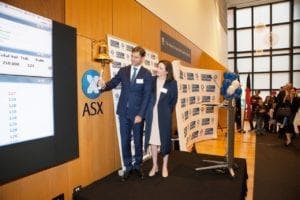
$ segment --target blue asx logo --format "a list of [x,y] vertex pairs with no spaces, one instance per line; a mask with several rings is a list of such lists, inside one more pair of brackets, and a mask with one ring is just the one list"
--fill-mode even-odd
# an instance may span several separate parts
[[100,75],[98,71],[91,69],[87,71],[86,71],[83,76],[82,79],[82,90],[86,97],[90,98],[91,99],[95,99],[99,97],[100,96],[100,92],[97,85],[100,77]]

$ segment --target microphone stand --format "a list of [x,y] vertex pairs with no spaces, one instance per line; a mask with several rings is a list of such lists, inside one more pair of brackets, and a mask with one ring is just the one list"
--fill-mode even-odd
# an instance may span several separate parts
[[233,168],[234,166],[234,134],[235,130],[234,126],[235,120],[235,107],[234,103],[233,98],[230,98],[228,102],[227,111],[227,153],[225,161],[204,160],[203,159],[204,162],[215,163],[216,165],[204,167],[199,167],[194,170],[198,171],[210,169],[220,169],[225,170],[223,169],[228,169],[229,173],[230,173],[231,177],[235,177],[235,173]]

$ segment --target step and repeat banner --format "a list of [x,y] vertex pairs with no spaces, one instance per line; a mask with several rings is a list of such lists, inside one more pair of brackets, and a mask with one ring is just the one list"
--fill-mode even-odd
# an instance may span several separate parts
[[209,70],[186,67],[180,64],[180,61],[172,61],[174,71],[174,75],[177,81],[178,87],[178,99],[176,107],[177,125],[180,148],[181,151],[191,151],[194,144],[196,142],[204,140],[217,138],[218,116],[218,107],[220,96],[221,71],[215,70]]
[[[107,39],[109,52],[109,56],[113,59],[113,61],[110,65],[110,70],[111,78],[115,76],[120,68],[131,64],[131,49],[138,45],[137,44],[127,41],[111,35],[107,35]],[[146,55],[145,60],[143,65],[144,67],[149,69],[150,71],[158,62],[158,57],[157,53],[145,49],[146,51]],[[118,103],[121,90],[121,86],[120,85],[116,87],[116,88],[112,90],[114,106],[114,110],[116,111],[117,109],[117,105]],[[122,153],[121,148],[121,141],[119,123],[118,115],[115,112],[115,118],[117,130],[118,139],[120,152],[121,155]],[[131,141],[132,153],[134,156],[134,146],[133,137]],[[150,154],[145,151],[144,155],[144,159],[150,156]],[[122,167],[123,165],[122,154],[121,156],[122,163]],[[144,138],[143,136],[143,140],[144,142]]]

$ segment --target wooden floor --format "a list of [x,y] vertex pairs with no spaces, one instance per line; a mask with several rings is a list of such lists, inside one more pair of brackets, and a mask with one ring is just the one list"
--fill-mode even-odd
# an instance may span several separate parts
[[[247,163],[247,169],[248,175],[247,186],[248,190],[246,200],[252,200],[253,198],[254,177],[255,159],[255,150],[256,136],[254,132],[238,133],[236,131],[235,136],[234,157],[245,158]],[[195,145],[197,153],[201,153],[215,155],[219,155],[224,156],[226,153],[227,140],[226,139],[226,129],[223,129],[223,133],[220,128],[218,131],[218,138],[214,140],[208,140],[200,142],[199,142]]]

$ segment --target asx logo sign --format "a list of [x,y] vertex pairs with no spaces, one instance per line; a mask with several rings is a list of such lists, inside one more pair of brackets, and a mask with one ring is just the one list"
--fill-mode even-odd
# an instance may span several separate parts
[[100,75],[98,71],[92,69],[85,72],[82,78],[82,90],[86,97],[87,97],[90,99],[95,99],[99,97],[100,95],[100,93],[97,85],[100,77]]
[[[99,97],[101,93],[100,92],[98,88],[98,81],[100,77],[100,75],[98,71],[91,69],[90,69],[83,74],[82,81],[82,90],[86,97],[90,99],[95,99]],[[85,115],[92,116],[102,114],[103,114],[102,107],[102,102],[94,101],[96,102],[93,102],[85,103],[84,108],[82,114],[83,118]]]

